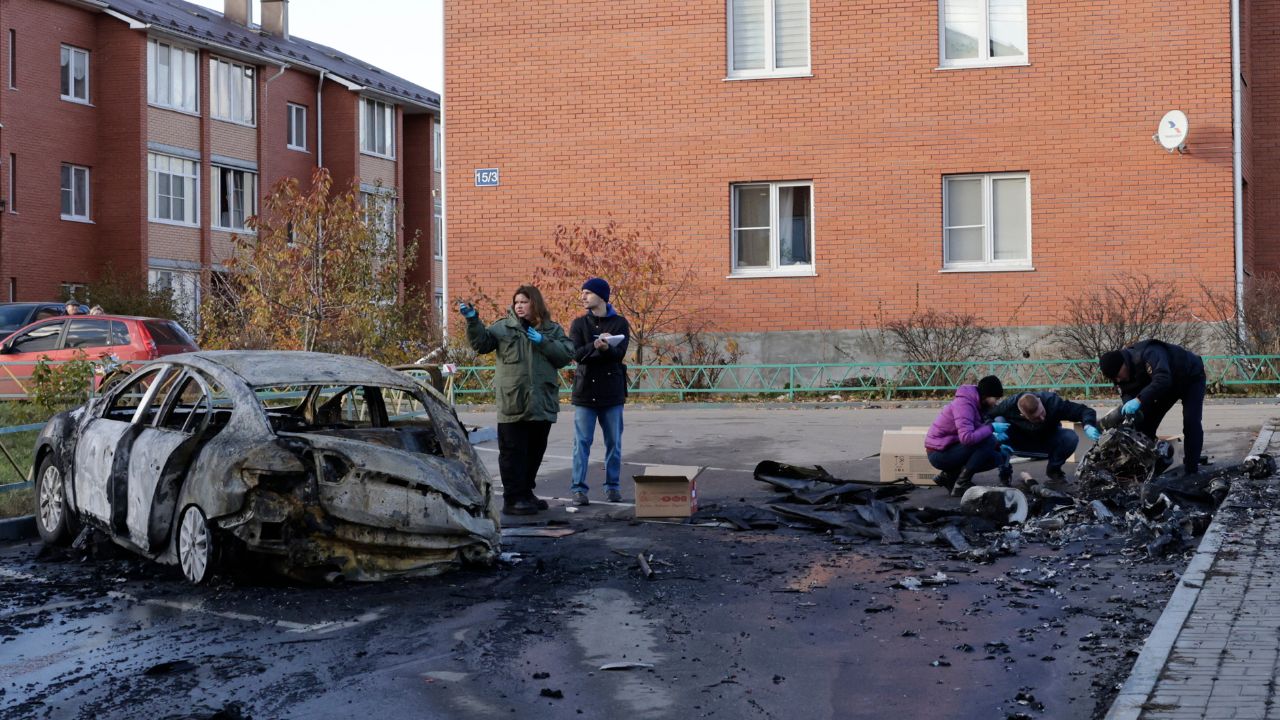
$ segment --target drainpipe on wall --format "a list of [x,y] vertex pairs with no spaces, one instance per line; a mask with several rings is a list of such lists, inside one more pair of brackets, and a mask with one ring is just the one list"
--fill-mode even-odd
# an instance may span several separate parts
[[1245,337],[1244,310],[1244,226],[1243,165],[1242,110],[1240,12],[1240,0],[1231,0],[1231,46],[1233,147],[1232,152],[1233,170],[1234,220],[1235,281],[1236,330],[1238,338],[1243,341]]
[[323,167],[323,110],[322,93],[327,71],[322,69],[320,72],[316,94],[316,121],[317,125],[316,138],[316,151],[317,167]]

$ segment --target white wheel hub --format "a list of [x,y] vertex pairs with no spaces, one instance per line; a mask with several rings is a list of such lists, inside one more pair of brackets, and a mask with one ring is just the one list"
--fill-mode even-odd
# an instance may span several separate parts
[[40,479],[39,490],[39,503],[40,521],[45,530],[52,531],[60,525],[64,511],[61,473],[51,462],[46,468]]
[[202,582],[209,566],[211,544],[209,530],[202,512],[196,506],[190,506],[184,512],[180,520],[178,553],[182,571],[187,579],[194,583]]

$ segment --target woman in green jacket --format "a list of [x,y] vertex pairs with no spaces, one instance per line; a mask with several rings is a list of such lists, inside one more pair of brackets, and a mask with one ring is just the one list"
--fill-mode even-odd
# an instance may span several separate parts
[[534,495],[535,479],[545,451],[550,428],[559,411],[559,369],[572,361],[573,347],[560,325],[553,322],[540,292],[535,286],[523,285],[515,291],[507,317],[485,328],[472,305],[462,303],[458,309],[467,321],[467,337],[472,348],[481,355],[496,351],[496,375],[494,385],[498,414],[499,468],[504,490],[504,515],[531,515],[547,506]]

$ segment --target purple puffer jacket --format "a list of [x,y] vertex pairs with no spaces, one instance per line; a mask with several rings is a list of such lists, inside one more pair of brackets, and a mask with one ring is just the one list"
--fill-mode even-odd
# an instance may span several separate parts
[[930,452],[943,450],[958,442],[968,445],[975,445],[993,434],[993,426],[982,424],[979,395],[976,385],[965,385],[958,388],[955,399],[943,409],[928,430],[925,441],[925,447]]

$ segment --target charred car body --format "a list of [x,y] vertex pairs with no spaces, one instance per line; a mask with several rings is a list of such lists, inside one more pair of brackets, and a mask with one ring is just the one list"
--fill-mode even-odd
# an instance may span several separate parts
[[50,419],[38,438],[34,458],[38,529],[46,543],[68,543],[84,523],[106,533],[117,543],[160,562],[179,564],[188,580],[198,583],[210,578],[223,560],[240,551],[259,555],[285,574],[306,578],[373,580],[397,574],[434,574],[462,563],[490,563],[498,552],[499,524],[489,476],[452,411],[403,374],[366,360],[318,353],[250,351],[209,351],[170,356],[142,366],[122,384],[84,406]]

